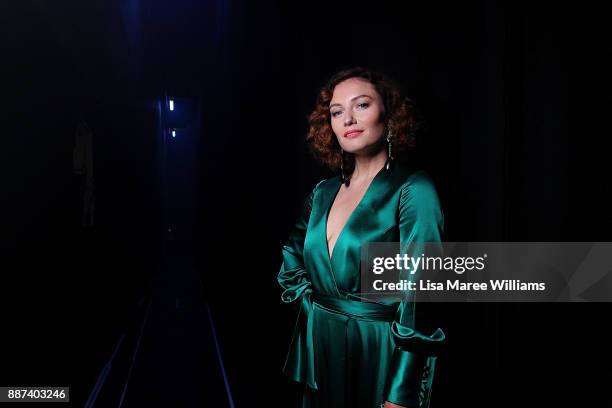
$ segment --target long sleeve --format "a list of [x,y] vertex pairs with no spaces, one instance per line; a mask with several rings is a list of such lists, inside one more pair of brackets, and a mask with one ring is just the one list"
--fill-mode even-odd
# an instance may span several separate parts
[[290,234],[288,239],[282,249],[282,257],[283,261],[277,277],[277,280],[283,291],[281,295],[282,302],[289,303],[296,301],[311,285],[308,279],[303,257],[304,242],[311,212],[314,195],[320,181],[314,188],[305,201],[302,211],[295,224]]
[[288,355],[282,371],[290,378],[299,383],[307,384],[313,389],[317,388],[314,372],[312,329],[308,324],[313,322],[309,317],[312,306],[311,295],[311,284],[305,267],[303,254],[305,238],[316,191],[322,180],[314,188],[305,201],[302,211],[295,224],[282,250],[283,261],[277,277],[278,282],[282,289],[281,298],[283,302],[295,305],[298,309],[297,320]]
[[[444,332],[439,328],[430,336],[423,334],[415,328],[415,310],[414,291],[405,294],[391,328],[394,340],[397,346],[394,350],[386,381],[385,396],[387,401],[410,408],[428,407],[435,365],[436,356],[445,340]],[[425,172],[416,172],[405,184],[402,188],[399,207],[400,244],[402,251],[410,256],[417,256],[424,252],[426,242],[441,242],[444,224],[444,218],[433,182]],[[417,270],[415,277],[420,275]]]

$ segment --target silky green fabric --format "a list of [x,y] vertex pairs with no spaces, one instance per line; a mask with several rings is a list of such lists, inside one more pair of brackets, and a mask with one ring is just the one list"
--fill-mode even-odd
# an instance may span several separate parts
[[341,186],[339,176],[320,181],[306,199],[303,210],[282,250],[283,260],[277,279],[282,289],[282,302],[298,305],[298,317],[283,372],[293,380],[304,385],[303,407],[356,407],[379,408],[386,400],[406,407],[428,407],[437,356],[445,340],[444,332],[439,328],[428,336],[415,328],[415,297],[406,296],[402,302],[391,304],[364,301],[360,296],[360,257],[362,244],[369,242],[399,242],[409,245],[416,253],[420,253],[421,243],[440,242],[443,231],[443,214],[432,178],[423,170],[416,171],[403,163],[396,163],[391,170],[381,169],[344,226],[330,256],[326,238],[326,224],[330,208]]

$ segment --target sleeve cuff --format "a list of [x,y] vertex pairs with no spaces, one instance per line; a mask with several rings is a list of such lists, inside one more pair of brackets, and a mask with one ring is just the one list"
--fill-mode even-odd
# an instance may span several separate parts
[[387,401],[409,408],[422,408],[428,406],[436,359],[445,338],[444,332],[439,328],[430,336],[425,335],[407,327],[394,322],[392,326],[392,333],[397,346],[394,351],[387,376],[384,394]]
[[400,324],[396,321],[394,321],[391,328],[392,334],[396,345],[403,350],[419,354],[423,354],[429,356],[438,355],[443,346],[444,346],[446,337],[443,331],[439,328],[430,336],[425,335],[411,328]]

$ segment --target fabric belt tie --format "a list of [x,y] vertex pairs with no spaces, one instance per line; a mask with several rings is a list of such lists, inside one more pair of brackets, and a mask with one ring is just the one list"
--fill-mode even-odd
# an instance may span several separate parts
[[387,305],[383,304],[356,300],[318,293],[312,293],[312,300],[313,302],[333,312],[343,314],[357,319],[379,321],[393,321],[398,308],[398,304]]
[[313,304],[317,303],[317,306],[329,311],[345,315],[351,318],[362,320],[390,322],[394,320],[398,308],[398,304],[387,305],[378,303],[355,300],[346,298],[308,291],[303,295],[306,296],[303,306],[307,307],[306,314],[307,314],[305,332],[305,347],[300,347],[298,343],[292,345],[294,352],[298,356],[298,361],[303,362],[303,367],[285,367],[285,371],[294,373],[292,376],[295,381],[305,384],[310,388],[314,390],[318,389],[316,378],[315,360],[314,339],[314,327]]

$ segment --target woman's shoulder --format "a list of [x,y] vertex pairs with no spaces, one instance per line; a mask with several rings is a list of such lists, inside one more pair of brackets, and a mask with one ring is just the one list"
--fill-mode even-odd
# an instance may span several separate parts
[[307,200],[310,206],[315,201],[315,197],[319,196],[320,192],[324,190],[326,186],[330,185],[333,181],[334,177],[330,177],[328,178],[324,178],[316,182],[308,194]]
[[438,202],[438,195],[434,180],[430,173],[421,168],[417,168],[408,170],[402,179],[401,190],[401,195],[404,200],[413,197],[417,197],[422,201]]
[[321,190],[325,188],[326,187],[334,185],[335,182],[336,184],[340,176],[333,176],[331,177],[323,178],[316,183],[312,191],[315,193],[319,190]]

